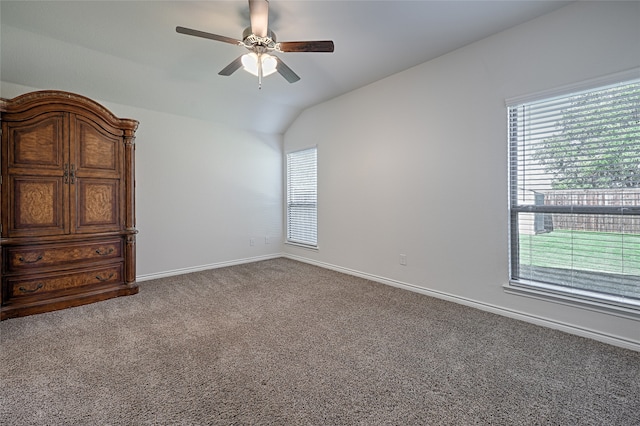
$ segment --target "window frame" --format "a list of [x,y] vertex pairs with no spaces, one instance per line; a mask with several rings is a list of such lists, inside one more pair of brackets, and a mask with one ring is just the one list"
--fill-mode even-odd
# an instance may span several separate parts
[[600,89],[610,85],[640,79],[640,68],[638,68],[586,81],[529,95],[506,99],[507,117],[508,200],[509,234],[508,252],[509,256],[509,280],[502,288],[508,293],[562,304],[636,320],[640,318],[640,301],[620,296],[580,289],[568,289],[560,285],[549,284],[520,278],[516,278],[519,265],[519,242],[520,234],[518,220],[518,213],[552,213],[624,215],[630,212],[634,215],[640,214],[640,207],[604,206],[534,206],[530,205],[524,206],[518,204],[518,185],[517,170],[514,175],[512,152],[512,122],[511,109],[520,105],[562,96],[568,96],[578,92]]
[[[285,171],[285,198],[284,202],[285,206],[285,244],[291,245],[313,250],[318,250],[318,189],[317,185],[318,173],[318,148],[316,144],[315,146],[290,151],[285,153],[285,159],[284,163]],[[290,198],[290,157],[293,154],[301,153],[314,150],[315,152],[315,203],[313,203],[315,210],[315,221],[314,225],[315,241],[306,241],[291,238],[290,207],[291,207]]]

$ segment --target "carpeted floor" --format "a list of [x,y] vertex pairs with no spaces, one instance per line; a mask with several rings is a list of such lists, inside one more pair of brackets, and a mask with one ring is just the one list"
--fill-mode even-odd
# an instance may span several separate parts
[[640,353],[608,345],[286,259],[276,259],[140,283],[140,294],[62,311],[0,322],[0,423],[4,425],[464,425],[640,425]]

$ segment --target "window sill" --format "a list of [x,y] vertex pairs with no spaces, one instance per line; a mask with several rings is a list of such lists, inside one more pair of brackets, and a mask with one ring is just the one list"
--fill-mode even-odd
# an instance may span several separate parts
[[298,247],[305,249],[314,251],[318,251],[318,247],[316,246],[307,245],[305,244],[288,241],[285,241],[285,244],[288,245]]
[[506,293],[548,301],[616,316],[634,320],[640,320],[640,301],[615,296],[603,295],[586,291],[576,290],[568,291],[561,287],[534,282],[520,281],[510,281],[509,284],[504,285],[503,288]]

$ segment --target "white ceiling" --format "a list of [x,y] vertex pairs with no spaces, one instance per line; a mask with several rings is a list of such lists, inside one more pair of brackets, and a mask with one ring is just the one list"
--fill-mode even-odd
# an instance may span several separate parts
[[219,76],[217,72],[245,51],[242,47],[175,33],[175,26],[182,26],[239,39],[249,20],[248,1],[0,1],[0,78],[6,82],[41,88],[67,90],[106,101],[226,123],[232,126],[268,133],[282,133],[303,109],[363,86],[564,6],[568,1],[513,0],[509,1],[338,1],[270,0],[270,29],[276,33],[278,41],[320,40],[331,39],[335,44],[335,53],[285,53],[279,55],[302,79],[290,85],[278,73],[266,78],[260,91],[257,86],[257,78],[241,70],[228,77]]

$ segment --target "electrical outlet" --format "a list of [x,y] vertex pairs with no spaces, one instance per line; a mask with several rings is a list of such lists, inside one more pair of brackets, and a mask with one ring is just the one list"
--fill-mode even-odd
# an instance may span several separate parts
[[250,238],[249,243],[250,246],[254,246],[255,244],[255,240],[254,238]]
[[399,260],[400,265],[406,266],[407,264],[407,258],[405,254],[401,254],[400,253]]

